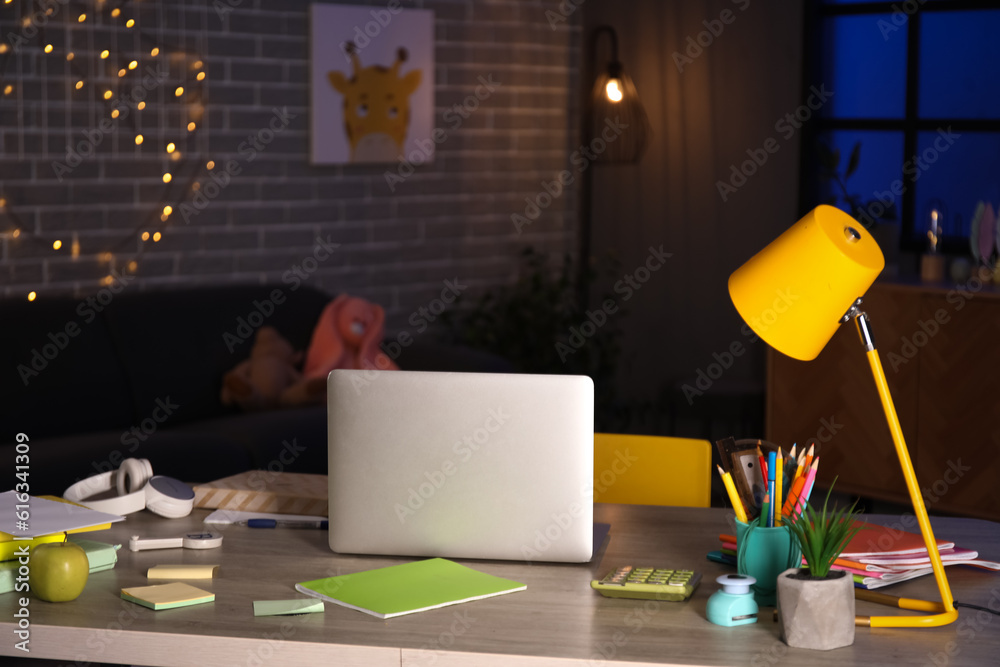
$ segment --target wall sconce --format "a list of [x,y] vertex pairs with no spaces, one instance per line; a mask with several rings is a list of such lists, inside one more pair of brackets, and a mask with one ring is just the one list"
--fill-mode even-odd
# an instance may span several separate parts
[[[622,163],[635,163],[640,160],[646,148],[651,131],[647,117],[634,85],[618,58],[618,42],[616,32],[611,26],[603,25],[594,30],[592,38],[591,52],[597,76],[590,96],[585,138],[597,162]],[[597,45],[601,34],[607,34],[611,41],[611,58],[604,67],[597,65]]]

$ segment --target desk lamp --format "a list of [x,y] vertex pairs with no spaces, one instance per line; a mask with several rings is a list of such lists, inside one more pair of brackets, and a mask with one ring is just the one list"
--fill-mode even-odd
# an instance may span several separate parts
[[929,614],[921,616],[888,616],[856,617],[856,625],[875,627],[932,627],[946,625],[956,620],[958,615],[875,343],[868,318],[860,308],[861,298],[884,267],[884,257],[872,235],[849,215],[832,206],[822,205],[814,209],[734,272],[728,280],[730,296],[740,315],[757,334],[775,349],[793,358],[806,361],[815,359],[841,324],[853,319],[868,359],[910,497],[930,559],[942,602],[909,599],[865,591],[856,591],[858,598]]

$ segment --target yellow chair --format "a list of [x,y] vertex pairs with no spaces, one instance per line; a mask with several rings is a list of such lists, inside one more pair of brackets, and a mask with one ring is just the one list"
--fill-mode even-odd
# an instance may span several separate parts
[[709,507],[711,488],[711,444],[705,440],[683,438],[595,433],[594,462],[594,501],[608,503]]

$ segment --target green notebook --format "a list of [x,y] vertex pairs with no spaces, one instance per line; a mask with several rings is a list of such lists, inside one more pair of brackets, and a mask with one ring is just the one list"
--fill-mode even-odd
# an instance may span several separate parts
[[435,558],[356,573],[303,582],[296,585],[297,591],[381,618],[388,618],[523,590],[526,585],[484,573],[442,558]]

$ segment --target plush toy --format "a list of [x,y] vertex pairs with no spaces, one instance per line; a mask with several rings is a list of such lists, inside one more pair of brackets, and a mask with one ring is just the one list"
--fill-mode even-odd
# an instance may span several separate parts
[[272,327],[264,326],[258,330],[249,357],[223,376],[222,402],[227,405],[238,405],[245,410],[262,410],[285,406],[321,402],[325,394],[325,381],[305,380],[297,369],[303,357],[302,351],[296,352],[291,344]]
[[308,380],[318,378],[325,380],[331,369],[354,369],[398,370],[396,364],[378,348],[382,339],[385,314],[382,307],[359,298],[341,294],[323,310],[315,329],[308,350],[302,375]]

